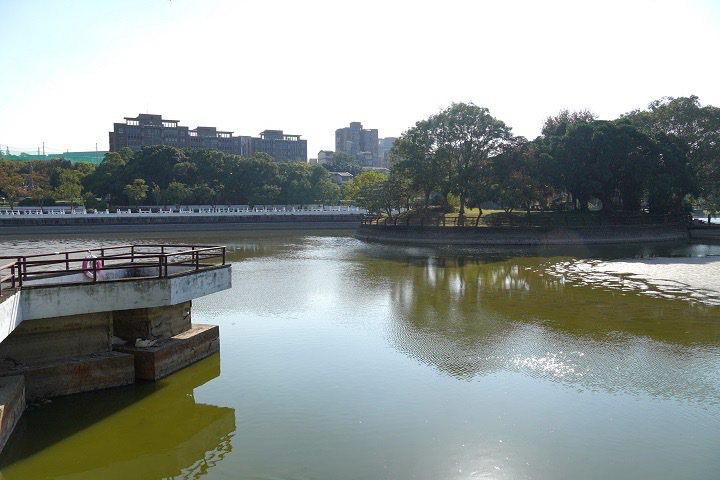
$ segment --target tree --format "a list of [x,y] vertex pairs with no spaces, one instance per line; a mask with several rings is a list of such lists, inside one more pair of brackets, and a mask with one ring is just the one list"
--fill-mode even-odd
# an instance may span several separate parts
[[310,181],[312,190],[311,195],[313,199],[313,202],[324,204],[336,204],[339,202],[341,194],[340,187],[330,180],[328,171],[321,166],[313,166],[310,171]]
[[510,214],[514,208],[523,207],[529,213],[534,202],[541,202],[548,193],[549,188],[543,183],[540,164],[541,153],[536,144],[526,142],[524,138],[519,137],[514,145],[510,146],[507,150],[491,159],[491,184],[489,189],[493,198],[502,206],[506,213]]
[[231,156],[225,157],[223,199],[228,202],[253,205],[274,203],[280,192],[279,166],[269,156],[262,154],[257,154],[252,157],[246,158]]
[[132,157],[128,160],[126,165],[128,178],[142,178],[148,183],[156,183],[162,188],[166,188],[172,180],[179,180],[176,175],[192,176],[194,168],[192,164],[179,167],[178,171],[174,170],[177,164],[184,164],[188,161],[184,151],[170,146],[146,146],[135,152]]
[[162,193],[163,204],[168,205],[174,205],[186,203],[191,195],[191,188],[182,182],[172,181]]
[[293,204],[302,205],[312,203],[314,199],[313,194],[309,168],[307,164],[297,163],[291,163],[289,164],[279,164],[279,174],[280,180],[279,184],[281,191],[279,201],[284,204],[293,205]]
[[207,185],[208,184],[196,184],[191,187],[190,192],[190,198],[193,203],[202,204],[214,204],[217,196],[216,191]]
[[384,174],[378,171],[368,170],[370,171],[364,171],[355,177],[349,182],[344,185],[344,199],[351,203],[359,205],[362,201],[361,197],[363,191],[367,192],[371,185],[376,185],[383,184],[386,178]]
[[315,201],[322,204],[335,205],[339,203],[341,196],[341,190],[340,186],[331,181],[329,178],[322,178],[314,187],[314,195]]
[[83,183],[85,191],[93,191],[105,197],[109,195],[115,198],[122,197],[124,185],[130,180],[126,172],[126,168],[127,162],[126,157],[117,152],[108,152],[101,163],[97,167],[93,173],[83,178]]
[[691,172],[683,165],[681,148],[670,136],[653,138],[639,130],[625,119],[613,122],[607,121],[580,122],[568,127],[562,136],[552,136],[539,140],[545,143],[555,165],[548,170],[553,171],[555,186],[570,193],[575,207],[581,211],[587,210],[589,201],[594,198],[600,199],[604,210],[615,210],[638,211],[644,198],[648,200],[654,213],[664,213],[678,209],[685,194],[694,190]]
[[675,98],[665,97],[650,103],[646,110],[636,110],[622,116],[645,132],[654,136],[663,135],[678,138],[686,148],[685,156],[687,161],[696,173],[700,195],[704,198],[716,197],[720,195],[720,108],[709,105],[702,107],[697,96]]
[[331,161],[323,166],[330,172],[347,172],[356,175],[358,174],[363,170],[355,157],[345,152],[334,152]]
[[447,170],[437,153],[438,147],[437,130],[431,120],[422,120],[406,131],[396,140],[390,154],[392,165],[392,171],[398,176],[406,177],[409,181],[411,186],[422,195],[424,208],[428,208],[430,201],[431,194],[441,188],[441,184],[447,183]]
[[14,207],[14,203],[22,196],[26,195],[24,180],[21,174],[18,172],[14,162],[2,160],[4,161],[0,161],[0,192],[6,197],[12,209]]
[[586,109],[572,112],[566,109],[562,109],[557,115],[547,117],[543,125],[541,132],[543,136],[549,136],[553,135],[560,136],[564,135],[569,127],[581,123],[588,123],[597,119],[596,115],[589,110]]
[[491,116],[487,108],[479,107],[471,103],[455,103],[430,120],[437,123],[440,158],[447,160],[450,192],[459,196],[459,225],[464,224],[465,205],[475,183],[485,180],[489,175],[488,161],[492,157],[501,153],[512,140],[511,129],[503,122]]
[[58,185],[54,190],[53,196],[57,200],[63,200],[70,201],[73,206],[81,201],[82,187],[80,176],[77,171],[71,170],[61,170],[58,176]]
[[146,183],[144,179],[138,178],[133,181],[132,184],[128,184],[124,187],[123,192],[127,196],[128,200],[131,205],[137,205],[145,199],[147,195],[149,188]]

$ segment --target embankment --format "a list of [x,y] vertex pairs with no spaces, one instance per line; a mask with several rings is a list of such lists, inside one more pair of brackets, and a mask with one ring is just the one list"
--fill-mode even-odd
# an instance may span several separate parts
[[362,214],[331,214],[315,215],[311,214],[255,215],[199,215],[195,214],[166,216],[154,214],[116,215],[105,215],[27,216],[0,218],[0,235],[49,234],[76,233],[88,232],[97,233],[189,231],[263,230],[272,229],[355,229],[361,221]]
[[457,227],[378,225],[359,225],[355,237],[363,241],[409,244],[466,245],[484,246],[495,245],[558,245],[603,244],[659,242],[668,242],[688,240],[689,236],[687,225],[683,223],[667,223],[663,224],[602,226],[557,227]]
[[714,225],[694,225],[690,228],[689,232],[690,238],[694,240],[713,241],[720,241],[720,225],[712,224]]

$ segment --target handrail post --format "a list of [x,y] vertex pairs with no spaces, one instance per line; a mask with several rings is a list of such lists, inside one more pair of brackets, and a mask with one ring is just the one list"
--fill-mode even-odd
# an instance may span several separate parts
[[97,281],[97,262],[94,258],[90,261],[92,262],[93,276],[93,283],[96,283]]
[[163,255],[159,255],[158,258],[158,278],[162,278],[163,268]]
[[226,247],[222,247],[222,265],[225,265],[226,263]]
[[[195,270],[199,270],[199,256],[198,252],[194,252],[193,254],[195,257]],[[192,250],[195,251],[195,247],[193,247]]]
[[130,249],[131,263],[134,263],[135,250],[135,246],[133,245],[131,245]]
[[65,256],[66,271],[69,271],[69,252],[68,254],[66,251]]

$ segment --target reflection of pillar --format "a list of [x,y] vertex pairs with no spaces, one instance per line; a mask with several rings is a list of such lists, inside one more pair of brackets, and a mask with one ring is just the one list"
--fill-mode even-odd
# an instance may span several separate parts
[[146,380],[158,380],[216,352],[219,351],[219,330],[218,326],[191,324],[191,300],[180,304],[160,307],[117,311],[113,312],[113,325],[114,335],[127,343],[123,345],[115,345],[114,351],[132,354],[134,358],[136,378]]
[[[50,407],[28,411],[24,417],[27,428],[16,431],[10,448],[0,460],[0,468],[12,466],[13,478],[40,478],[50,470],[56,477],[117,479],[124,478],[198,478],[198,468],[206,472],[232,451],[231,436],[236,429],[234,408],[196,403],[194,389],[217,377],[220,372],[220,355],[212,355],[190,368],[179,372],[171,378],[152,383],[140,383],[128,388],[97,392],[89,395],[57,399]],[[37,452],[42,452],[42,461],[18,461]],[[69,461],[68,452],[80,452],[81,460],[76,457]],[[72,416],[72,421],[67,421],[68,411],[83,413]]]

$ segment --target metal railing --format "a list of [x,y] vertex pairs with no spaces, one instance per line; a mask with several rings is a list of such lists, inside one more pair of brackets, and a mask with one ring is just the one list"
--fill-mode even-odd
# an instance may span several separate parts
[[[48,279],[60,279],[51,283],[58,285],[116,281],[131,278],[166,278],[204,269],[214,268],[226,264],[226,247],[209,245],[141,244],[112,246],[88,249],[15,256],[0,256],[0,294],[6,288],[23,288],[49,285]],[[123,271],[118,274],[109,273]]]

